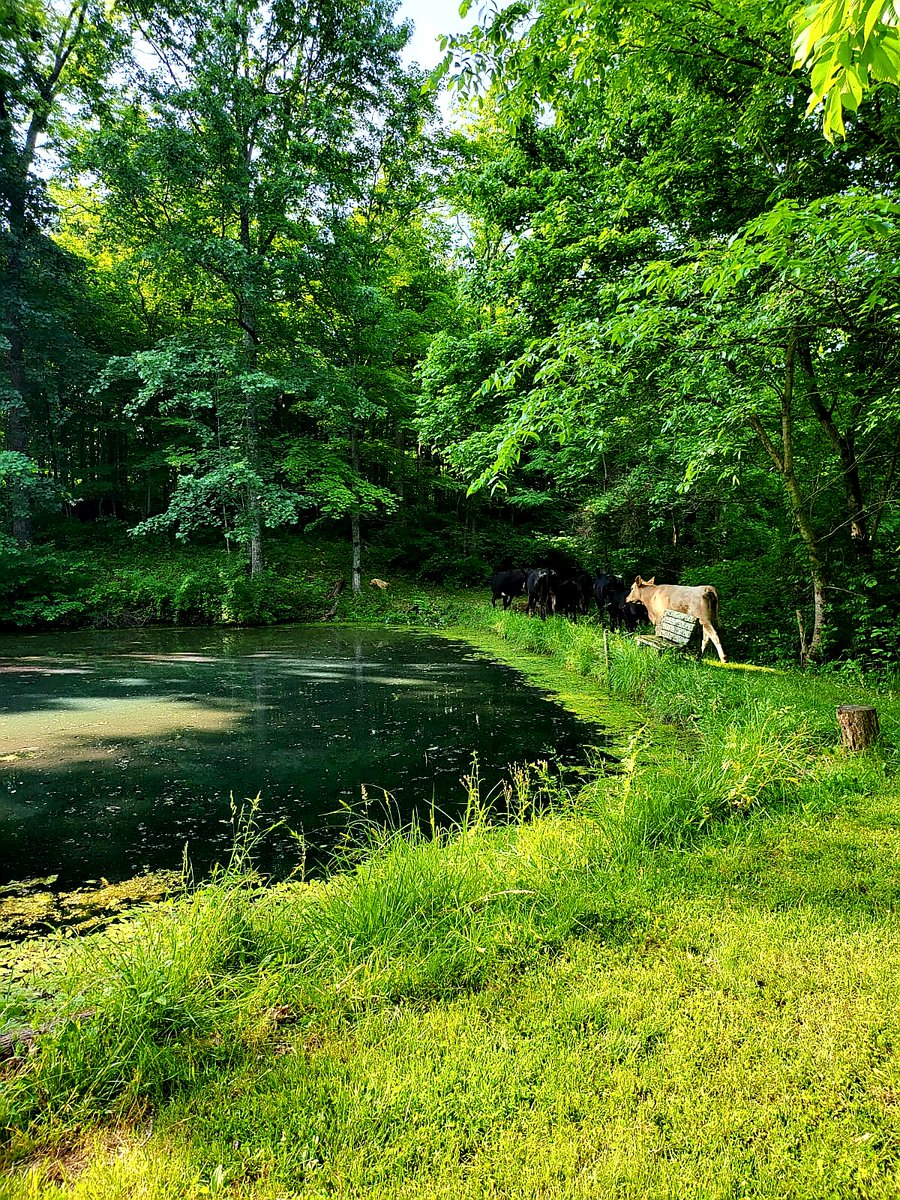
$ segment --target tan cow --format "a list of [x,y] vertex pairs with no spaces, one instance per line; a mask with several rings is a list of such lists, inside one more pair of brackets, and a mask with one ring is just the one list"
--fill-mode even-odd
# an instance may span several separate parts
[[707,642],[712,641],[722,662],[727,661],[716,627],[718,623],[719,605],[717,590],[711,586],[685,586],[669,584],[655,585],[655,575],[648,582],[637,576],[625,602],[640,603],[645,605],[651,621],[655,627],[667,609],[689,614],[699,620],[703,633],[701,653],[706,650]]

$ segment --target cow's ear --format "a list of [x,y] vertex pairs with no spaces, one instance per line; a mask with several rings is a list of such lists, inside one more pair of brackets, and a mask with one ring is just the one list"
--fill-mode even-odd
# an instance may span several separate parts
[[634,586],[639,587],[643,586],[644,582],[641,576],[639,575],[635,577]]
[[655,574],[650,580],[646,581],[645,586],[651,586],[655,585]]

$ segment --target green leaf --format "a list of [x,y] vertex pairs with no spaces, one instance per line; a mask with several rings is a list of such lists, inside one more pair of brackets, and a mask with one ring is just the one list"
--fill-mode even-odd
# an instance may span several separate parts
[[814,95],[820,99],[830,90],[839,67],[836,56],[829,59],[823,59],[816,63],[811,75],[811,88]]
[[843,137],[846,135],[842,109],[842,99],[838,89],[833,89],[828,95],[825,107],[823,127],[826,136],[831,141],[836,133]]
[[881,15],[885,8],[884,0],[871,0],[868,8],[865,13],[863,24],[863,36],[864,42],[868,42],[876,23]]
[[863,92],[863,79],[855,66],[849,66],[845,72],[845,80],[842,91],[842,98],[844,106],[852,112],[856,112],[862,100]]

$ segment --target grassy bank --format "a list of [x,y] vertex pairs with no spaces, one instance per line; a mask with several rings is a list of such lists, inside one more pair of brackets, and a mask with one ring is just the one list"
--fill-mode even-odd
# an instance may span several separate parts
[[[536,770],[513,779],[509,821],[491,821],[473,783],[467,820],[436,836],[366,833],[344,871],[327,882],[262,888],[242,853],[231,872],[108,933],[77,941],[52,972],[17,982],[7,1001],[6,1025],[50,1025],[37,1052],[5,1066],[5,1193],[12,1197],[363,1197],[889,1197],[900,1191],[900,1017],[895,1002],[900,956],[895,910],[900,896],[900,832],[894,764],[899,701],[889,689],[876,696],[886,736],[880,749],[851,757],[837,747],[834,704],[874,698],[860,683],[657,658],[615,638],[607,660],[596,628],[535,621],[470,602],[465,634],[600,716],[607,689],[616,699],[625,755],[619,771],[599,771],[568,792]],[[442,611],[447,623],[460,604],[451,597]]]
[[[582,803],[597,786],[605,820],[619,819],[618,844],[628,850],[649,845],[684,845],[716,823],[760,809],[766,811],[808,809],[823,813],[891,787],[900,735],[900,696],[896,687],[841,675],[816,675],[667,655],[661,657],[625,637],[611,636],[605,644],[599,626],[590,622],[574,624],[555,617],[543,623],[512,610],[502,613],[476,603],[467,611],[468,626],[451,631],[518,668],[536,683],[548,688],[577,713],[621,731],[620,746],[625,747],[624,786],[611,796],[608,779],[602,776],[584,790]],[[835,707],[847,703],[876,704],[884,737],[878,749],[864,755],[848,755],[840,748]]]

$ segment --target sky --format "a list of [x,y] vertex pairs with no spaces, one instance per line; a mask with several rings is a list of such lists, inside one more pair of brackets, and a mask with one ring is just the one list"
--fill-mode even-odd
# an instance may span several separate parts
[[441,34],[459,32],[472,26],[477,20],[478,5],[474,5],[465,21],[459,15],[459,0],[401,0],[397,16],[403,20],[411,20],[415,26],[415,32],[406,53],[410,61],[416,61],[424,68],[430,69],[435,66],[442,56],[435,39]]

